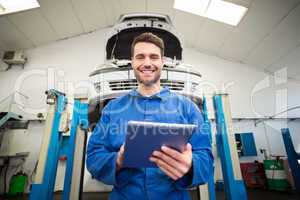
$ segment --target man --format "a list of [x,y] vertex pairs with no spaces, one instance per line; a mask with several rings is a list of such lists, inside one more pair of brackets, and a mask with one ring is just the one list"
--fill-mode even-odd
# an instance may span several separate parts
[[[141,200],[145,199],[158,200],[186,200],[190,199],[187,189],[194,186],[207,182],[209,176],[212,176],[213,160],[208,132],[201,129],[203,124],[202,116],[199,110],[192,101],[180,95],[176,95],[167,88],[160,88],[160,78],[163,65],[164,47],[163,41],[158,37],[151,33],[144,33],[135,38],[131,46],[132,65],[138,84],[138,88],[121,97],[110,101],[103,110],[101,118],[94,130],[89,140],[87,151],[87,167],[93,177],[106,184],[115,186],[109,198],[113,200],[120,199],[126,199]],[[124,148],[124,143],[126,135],[126,125],[129,120],[175,123],[183,123],[196,124],[198,128],[193,134],[183,153],[173,149],[163,146],[160,151],[154,151],[152,155],[149,159],[156,164],[158,168],[122,168]]]

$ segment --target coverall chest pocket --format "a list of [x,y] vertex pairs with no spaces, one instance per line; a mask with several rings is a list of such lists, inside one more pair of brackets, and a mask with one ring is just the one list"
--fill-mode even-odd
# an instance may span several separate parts
[[157,118],[158,122],[165,123],[187,123],[187,121],[182,114],[178,111],[173,112],[169,112],[167,111],[166,113],[162,113],[162,115],[157,116]]

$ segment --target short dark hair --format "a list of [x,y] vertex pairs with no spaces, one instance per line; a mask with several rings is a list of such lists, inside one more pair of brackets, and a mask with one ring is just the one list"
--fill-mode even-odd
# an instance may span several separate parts
[[161,55],[163,58],[164,54],[164,43],[162,39],[156,35],[150,32],[146,32],[144,33],[143,33],[134,38],[134,39],[131,46],[131,56],[135,55],[134,54],[134,48],[137,43],[142,42],[151,43],[160,48],[161,52]]

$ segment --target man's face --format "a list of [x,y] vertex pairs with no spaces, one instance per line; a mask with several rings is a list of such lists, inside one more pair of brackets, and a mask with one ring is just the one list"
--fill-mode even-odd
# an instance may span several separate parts
[[140,42],[136,44],[134,48],[134,52],[132,58],[132,65],[137,81],[145,86],[149,87],[160,83],[159,80],[160,80],[161,72],[163,65],[163,59],[162,57],[160,48],[155,45],[151,43],[144,42]]

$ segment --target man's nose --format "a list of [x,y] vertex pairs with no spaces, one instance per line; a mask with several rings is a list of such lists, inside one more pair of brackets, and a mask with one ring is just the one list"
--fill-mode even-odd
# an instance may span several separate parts
[[146,57],[144,61],[144,67],[151,67],[151,59],[148,57]]

